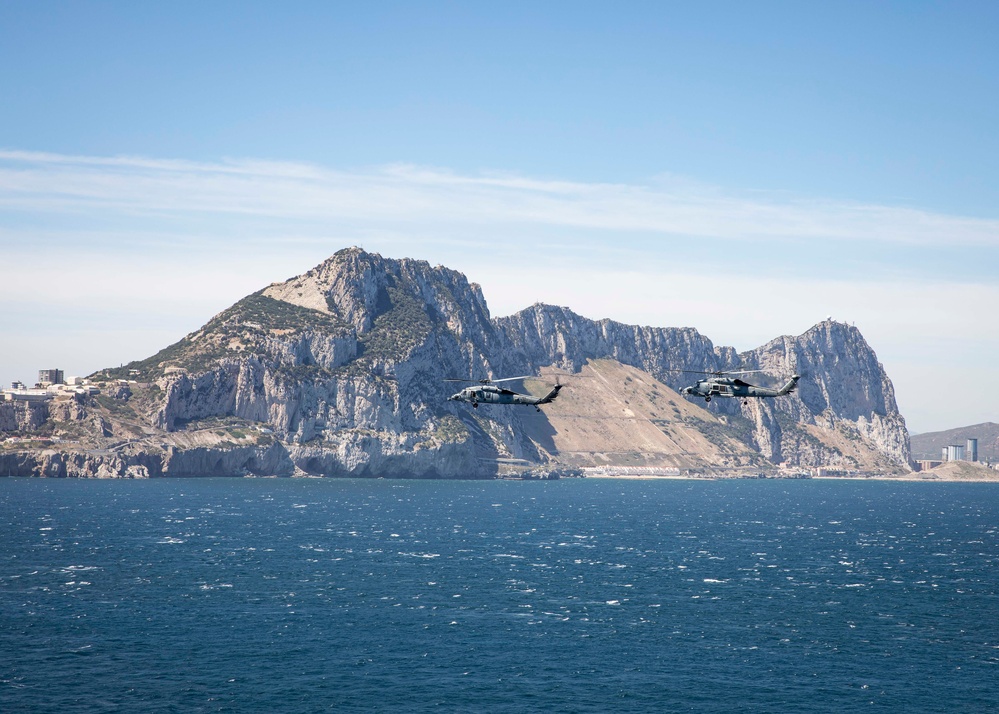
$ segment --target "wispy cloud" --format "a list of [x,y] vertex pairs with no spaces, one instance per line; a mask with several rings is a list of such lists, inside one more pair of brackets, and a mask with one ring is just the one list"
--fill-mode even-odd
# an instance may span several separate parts
[[88,157],[0,150],[0,207],[9,211],[50,211],[72,213],[110,209],[132,215],[198,215],[260,217],[305,222],[355,221],[386,224],[434,223],[461,226],[544,226],[571,229],[741,240],[877,242],[902,245],[999,247],[999,221],[934,213],[912,208],[790,198],[783,195],[742,194],[673,180],[639,184],[567,182],[510,175],[463,175],[441,169],[401,165],[342,172],[302,163],[239,160],[210,163],[127,157]]

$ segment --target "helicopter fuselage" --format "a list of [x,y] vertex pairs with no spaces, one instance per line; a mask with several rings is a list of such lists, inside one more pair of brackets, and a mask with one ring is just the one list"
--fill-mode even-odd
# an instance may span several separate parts
[[508,389],[486,384],[467,387],[449,397],[449,401],[460,401],[470,403],[477,409],[479,403],[494,404],[508,404],[536,406],[549,403],[555,399],[558,395],[561,385],[556,385],[549,393],[542,397],[535,397],[515,392]]
[[680,391],[682,395],[701,397],[708,403],[714,397],[742,398],[740,399],[777,397],[784,396],[792,392],[795,388],[799,379],[799,375],[794,375],[781,389],[773,389],[755,386],[736,378],[722,377],[716,377],[700,380],[695,384]]

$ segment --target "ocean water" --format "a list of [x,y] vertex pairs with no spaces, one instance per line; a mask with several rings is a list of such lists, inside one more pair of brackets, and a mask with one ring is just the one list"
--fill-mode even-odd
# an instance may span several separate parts
[[999,490],[994,485],[807,481],[462,481],[182,479],[114,481],[0,479],[0,712],[985,712],[999,709]]

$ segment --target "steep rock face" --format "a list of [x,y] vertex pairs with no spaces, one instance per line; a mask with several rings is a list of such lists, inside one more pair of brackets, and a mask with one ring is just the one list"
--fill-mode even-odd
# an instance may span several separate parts
[[439,440],[432,432],[364,434],[355,430],[344,433],[334,440],[290,446],[290,456],[300,471],[310,475],[375,477],[388,475],[407,478],[443,478],[456,476],[474,476],[481,471],[466,441],[450,442]]
[[157,384],[165,396],[161,408],[154,414],[154,422],[157,427],[167,430],[174,430],[182,422],[214,416],[233,415],[255,421],[269,421],[270,416],[263,382],[267,372],[256,355],[243,360],[225,357],[217,363],[215,368],[195,376],[184,373],[161,377]]
[[47,402],[4,401],[0,403],[0,431],[31,431],[37,429],[45,423],[49,416],[49,408]]
[[161,475],[158,460],[144,457],[130,457],[111,454],[99,455],[73,452],[62,452],[50,450],[40,452],[5,454],[0,455],[0,476],[39,476],[53,478],[98,478],[107,479],[122,478],[126,479],[147,478],[153,475]]
[[275,443],[267,447],[241,446],[221,448],[196,448],[181,450],[171,450],[162,458],[158,460],[158,470],[162,475],[186,477],[191,476],[269,475],[290,476],[296,471],[287,451],[282,445]]
[[730,348],[715,348],[711,341],[692,328],[658,328],[627,325],[610,320],[595,321],[581,317],[567,308],[537,304],[514,315],[496,320],[507,342],[504,347],[505,369],[535,371],[544,366],[555,365],[574,372],[578,371],[587,360],[609,358],[643,370],[673,387],[677,387],[684,381],[681,369],[726,369],[733,361],[736,352]]
[[875,354],[855,327],[835,321],[824,321],[797,337],[783,336],[740,356],[754,368],[763,369],[775,374],[803,373],[807,378],[800,383],[791,411],[800,411],[802,406],[806,414],[820,414],[829,409],[841,418],[853,420],[875,413],[897,412],[893,388]]
[[768,424],[758,423],[755,437],[760,443],[769,442],[782,445],[773,457],[800,465],[819,465],[834,462],[834,455],[809,447],[807,438],[795,448],[787,448],[783,431],[798,431],[798,442],[803,441],[801,425],[816,425],[832,430],[844,430],[863,439],[891,465],[907,469],[910,459],[908,435],[903,418],[898,410],[892,384],[875,354],[857,328],[844,323],[828,320],[816,325],[801,335],[779,337],[758,348],[739,355],[741,365],[776,375],[800,374],[802,378],[795,393],[778,399],[762,400],[752,408],[774,416]]
[[61,421],[80,421],[86,419],[88,414],[85,404],[87,398],[82,395],[78,395],[70,398],[57,399],[50,403],[49,408],[49,418]]

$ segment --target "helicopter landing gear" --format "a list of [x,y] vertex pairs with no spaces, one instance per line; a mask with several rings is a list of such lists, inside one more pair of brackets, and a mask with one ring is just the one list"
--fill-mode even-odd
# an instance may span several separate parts
[[473,402],[472,404],[473,408],[478,408],[478,406],[479,406],[477,402]]
[[536,411],[537,412],[539,412],[540,414],[541,410],[540,407],[535,406],[537,407],[535,407]]
[[711,401],[711,397],[710,396],[706,396],[705,398],[705,402],[708,403]]

